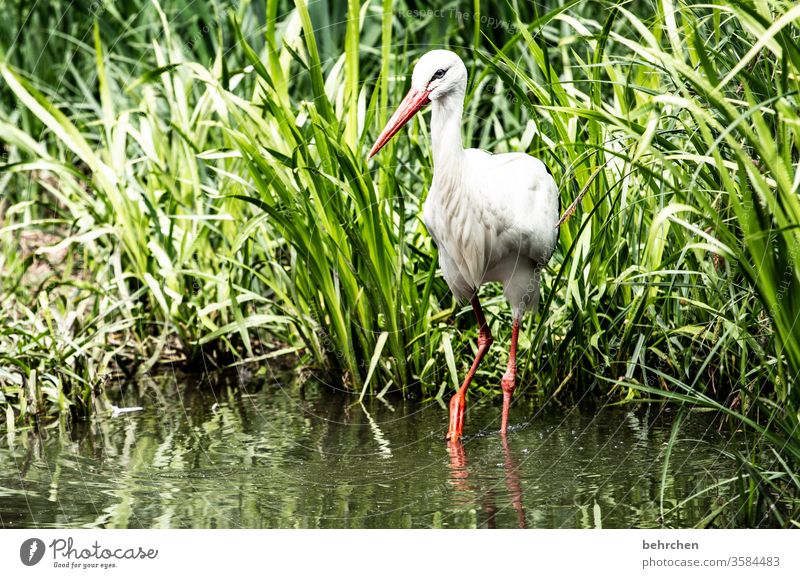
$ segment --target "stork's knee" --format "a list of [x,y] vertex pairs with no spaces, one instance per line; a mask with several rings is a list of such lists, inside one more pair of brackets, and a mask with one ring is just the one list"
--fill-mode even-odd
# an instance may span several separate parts
[[493,338],[491,334],[487,329],[484,333],[483,331],[479,334],[478,341],[478,346],[484,348],[488,348],[493,342]]
[[516,372],[507,371],[504,375],[501,382],[501,386],[504,393],[510,396],[514,391],[516,387]]

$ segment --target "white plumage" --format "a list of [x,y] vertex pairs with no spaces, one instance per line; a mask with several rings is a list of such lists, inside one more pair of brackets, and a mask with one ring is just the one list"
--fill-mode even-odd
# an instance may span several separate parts
[[520,319],[526,310],[536,309],[539,294],[540,272],[552,255],[558,239],[559,197],[555,182],[541,161],[523,153],[492,154],[476,149],[463,149],[461,134],[461,124],[467,81],[467,71],[461,59],[451,51],[435,50],[423,55],[414,68],[411,90],[388,123],[370,153],[370,158],[425,104],[432,102],[431,136],[434,168],[433,182],[424,205],[423,219],[438,248],[440,265],[447,284],[457,298],[471,300],[480,328],[478,355],[462,386],[452,400],[448,439],[455,440],[462,435],[466,390],[482,357],[492,340],[476,295],[477,289],[485,282],[500,281],[513,312],[512,342],[508,368],[503,380],[504,402],[501,432],[506,434],[509,402],[516,384],[516,346]]
[[437,177],[439,171],[435,168],[434,181],[424,205],[423,219],[439,250],[439,258],[445,280],[457,298],[468,299],[477,287],[486,282],[498,281],[503,283],[505,293],[516,317],[534,306],[538,283],[534,283],[536,272],[548,262],[557,243],[558,199],[555,183],[541,162],[527,155],[515,153],[492,155],[476,149],[463,150],[463,166],[459,173],[462,180],[441,182]]

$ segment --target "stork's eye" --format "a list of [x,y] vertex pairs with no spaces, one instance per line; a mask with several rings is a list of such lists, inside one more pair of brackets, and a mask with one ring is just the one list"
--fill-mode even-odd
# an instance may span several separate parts
[[438,69],[434,74],[431,79],[431,81],[440,79],[445,75],[446,71],[445,69]]

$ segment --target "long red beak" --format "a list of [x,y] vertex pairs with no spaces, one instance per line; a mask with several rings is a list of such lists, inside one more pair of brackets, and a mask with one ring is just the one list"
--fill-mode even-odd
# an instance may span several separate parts
[[405,97],[385,127],[372,148],[369,153],[368,158],[372,158],[424,105],[430,102],[428,97],[429,91],[422,91],[412,88]]

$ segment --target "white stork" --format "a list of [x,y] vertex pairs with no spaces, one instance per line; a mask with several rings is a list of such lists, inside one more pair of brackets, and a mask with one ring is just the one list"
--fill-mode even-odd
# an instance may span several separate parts
[[516,383],[516,355],[520,321],[526,311],[537,309],[541,269],[549,262],[557,243],[560,204],[556,183],[541,161],[523,153],[491,154],[481,150],[463,148],[461,133],[462,114],[467,82],[467,69],[456,53],[444,50],[434,50],[421,57],[414,68],[410,90],[383,130],[369,154],[370,159],[426,104],[432,103],[431,133],[434,175],[432,184],[424,204],[423,219],[439,251],[439,263],[448,286],[457,299],[470,299],[479,327],[478,349],[475,359],[463,383],[451,400],[448,440],[458,440],[463,432],[466,392],[479,364],[493,340],[477,295],[477,290],[485,282],[500,281],[513,312],[512,338],[507,369],[502,380],[503,402],[501,434],[506,435],[510,402]]

